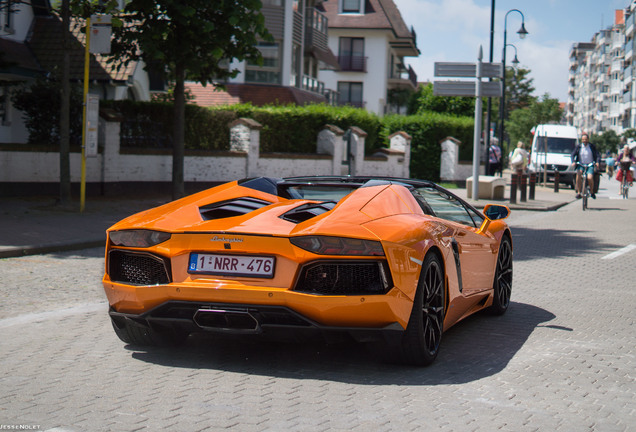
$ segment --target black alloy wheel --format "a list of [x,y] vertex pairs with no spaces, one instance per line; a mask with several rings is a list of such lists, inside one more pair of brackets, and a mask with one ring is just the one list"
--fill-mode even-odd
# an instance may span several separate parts
[[408,325],[402,336],[401,345],[401,362],[407,364],[421,366],[430,365],[435,359],[438,353],[442,337],[445,312],[445,287],[443,267],[440,258],[434,253],[429,253],[426,257],[422,266],[422,270]]
[[510,301],[512,288],[513,270],[513,257],[511,241],[506,235],[501,239],[497,261],[497,265],[493,287],[493,303],[489,310],[496,315],[501,315],[505,313],[508,308]]

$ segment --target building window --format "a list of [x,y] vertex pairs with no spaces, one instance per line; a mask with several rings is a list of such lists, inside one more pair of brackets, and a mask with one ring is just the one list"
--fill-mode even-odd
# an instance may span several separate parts
[[357,107],[364,107],[363,98],[363,84],[360,82],[338,82],[338,94],[339,92],[338,103],[340,105],[351,105]]
[[245,76],[245,81],[250,82],[274,84],[280,84],[281,77],[280,68],[280,47],[279,43],[274,43],[260,42],[257,46],[263,58],[263,64],[259,65],[250,61],[247,62]]
[[342,13],[363,13],[361,6],[362,6],[362,0],[342,0]]
[[364,38],[359,38],[341,37],[339,40],[339,63],[342,71],[355,71],[366,72],[366,58],[364,55]]

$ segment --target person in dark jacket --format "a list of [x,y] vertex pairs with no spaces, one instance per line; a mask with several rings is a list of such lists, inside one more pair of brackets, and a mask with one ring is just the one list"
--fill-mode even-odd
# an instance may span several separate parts
[[[593,144],[589,143],[589,136],[584,133],[581,137],[581,143],[577,145],[571,155],[571,159],[576,168],[576,198],[581,198],[582,174],[587,175],[589,187],[592,192],[590,196],[594,199],[596,198],[594,184],[594,172],[599,168],[599,156],[598,152]],[[585,166],[593,162],[595,164],[590,167]],[[584,166],[577,165],[578,162]]]

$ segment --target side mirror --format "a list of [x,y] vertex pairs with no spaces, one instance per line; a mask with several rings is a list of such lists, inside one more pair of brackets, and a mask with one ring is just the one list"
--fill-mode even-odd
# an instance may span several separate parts
[[507,218],[510,214],[510,209],[503,205],[491,204],[487,204],[484,208],[483,212],[486,217],[491,220],[498,220]]
[[486,217],[478,231],[478,233],[484,233],[488,228],[492,220],[498,220],[507,218],[510,214],[510,209],[503,205],[491,204],[487,204],[484,208],[483,212]]

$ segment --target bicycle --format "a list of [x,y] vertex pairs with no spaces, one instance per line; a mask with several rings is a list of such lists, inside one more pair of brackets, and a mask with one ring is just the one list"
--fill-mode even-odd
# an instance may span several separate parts
[[587,169],[595,165],[594,162],[587,164],[583,164],[577,161],[577,166],[583,169],[581,174],[583,183],[581,191],[582,209],[584,212],[588,207],[588,198],[591,194],[590,188],[587,176]]
[[631,162],[620,162],[621,167],[620,168],[622,172],[621,189],[621,194],[624,199],[628,199],[630,184],[628,178],[630,171]]

